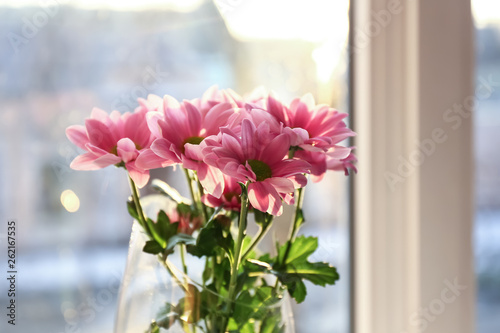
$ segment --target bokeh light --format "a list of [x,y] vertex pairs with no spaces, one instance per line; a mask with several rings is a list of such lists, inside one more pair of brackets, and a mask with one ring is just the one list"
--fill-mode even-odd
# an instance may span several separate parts
[[71,190],[64,190],[61,194],[60,199],[63,206],[67,211],[72,213],[78,211],[78,210],[80,206],[80,201],[77,195]]

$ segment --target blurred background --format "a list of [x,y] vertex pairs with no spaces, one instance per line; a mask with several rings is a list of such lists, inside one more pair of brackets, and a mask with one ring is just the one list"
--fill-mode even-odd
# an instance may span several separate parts
[[[137,98],[148,94],[171,95],[179,99],[199,97],[212,84],[232,88],[242,94],[262,85],[276,91],[285,101],[311,91],[318,102],[329,104],[342,111],[348,112],[348,54],[346,48],[349,31],[349,0],[270,1],[258,0],[164,0],[123,1],[113,0],[50,1],[0,0],[0,187],[1,248],[6,249],[6,222],[13,218],[17,224],[18,303],[16,328],[8,327],[4,317],[0,322],[0,332],[100,333],[112,331],[117,299],[116,289],[124,270],[132,221],[124,207],[129,191],[125,172],[112,167],[92,172],[75,172],[68,165],[79,152],[65,137],[64,130],[69,125],[82,124],[94,106],[107,110],[129,111],[135,107]],[[477,87],[482,89],[476,101],[475,124],[476,179],[476,227],[474,233],[478,290],[477,311],[477,332],[482,333],[500,332],[500,158],[498,147],[500,136],[500,12],[490,0],[472,0],[476,25]],[[342,278],[337,286],[325,289],[308,285],[309,298],[295,310],[297,333],[328,333],[349,331],[349,251],[348,180],[341,174],[329,174],[322,183],[309,185],[306,192],[305,209],[307,224],[302,233],[321,235],[317,259],[331,262],[338,267]],[[183,180],[166,171],[155,171],[153,177],[163,178],[185,192]],[[0,303],[3,307],[7,300],[5,278],[0,278]],[[6,250],[0,250],[2,272],[7,270]]]
[[[8,218],[17,221],[18,267],[17,321],[16,328],[8,327],[2,315],[0,332],[100,333],[112,331],[117,299],[116,288],[124,271],[132,222],[125,205],[130,192],[125,172],[113,167],[91,172],[79,172],[69,169],[69,163],[81,152],[66,139],[64,132],[68,125],[83,124],[94,106],[110,111],[116,109],[122,112],[134,110],[138,97],[169,94],[180,100],[198,97],[213,84],[244,94],[261,85],[274,90],[285,100],[311,92],[319,102],[347,111],[347,73],[348,1],[285,1],[241,0],[83,1],[0,1],[0,95],[1,189],[2,249],[5,245]],[[314,259],[332,262],[343,277],[337,286],[325,289],[308,285],[308,299],[295,310],[297,332],[308,333],[313,326],[317,333],[347,332],[349,317],[349,251],[347,178],[342,173],[329,175],[319,186],[313,185],[307,188],[305,200],[307,223],[303,233],[321,235],[319,250]],[[163,178],[186,194],[183,176],[161,170],[153,172],[153,177]],[[7,301],[5,279],[1,278],[0,301],[3,309]],[[1,268],[6,270],[5,251],[1,251]],[[146,187],[143,194],[152,192]]]
[[473,10],[476,28],[476,92],[476,110],[473,114],[474,120],[475,140],[476,184],[476,214],[474,239],[477,286],[477,333],[500,332],[500,182],[500,152],[499,148],[500,138],[500,3],[484,0],[472,0]]

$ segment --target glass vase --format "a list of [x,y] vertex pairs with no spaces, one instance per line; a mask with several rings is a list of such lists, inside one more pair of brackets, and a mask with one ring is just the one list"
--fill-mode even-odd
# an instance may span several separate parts
[[[148,239],[138,222],[134,221],[131,234],[127,263],[120,290],[118,302],[114,333],[162,332],[179,333],[294,333],[294,323],[290,299],[286,292],[279,294],[272,299],[266,298],[259,305],[238,301],[232,303],[228,302],[225,295],[218,294],[200,283],[206,261],[190,255],[186,257],[189,275],[184,274],[180,258],[174,253],[164,261],[155,256],[142,251],[145,243]],[[159,209],[167,210],[173,203],[163,196],[147,196],[142,201],[147,216],[154,216]],[[229,323],[224,315],[228,311],[232,311],[233,315]],[[264,283],[263,288],[271,288],[272,283]],[[258,288],[252,292],[259,292]]]

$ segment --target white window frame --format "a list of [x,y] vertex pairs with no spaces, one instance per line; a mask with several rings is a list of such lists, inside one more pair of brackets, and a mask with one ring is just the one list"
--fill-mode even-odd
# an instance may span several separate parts
[[353,0],[351,51],[353,67],[351,88],[357,151],[359,173],[354,177],[353,200],[353,332],[358,333],[462,333],[475,331],[475,282],[473,270],[472,230],[473,226],[473,163],[471,110],[475,92],[473,84],[474,70],[473,24],[471,16],[470,0]]

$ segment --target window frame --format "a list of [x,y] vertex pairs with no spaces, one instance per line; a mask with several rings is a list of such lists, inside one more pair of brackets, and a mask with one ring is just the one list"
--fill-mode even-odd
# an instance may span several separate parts
[[[430,333],[455,332],[474,332],[475,279],[473,269],[472,231],[473,227],[473,176],[472,117],[455,112],[454,105],[463,105],[474,97],[474,68],[473,25],[470,0],[417,1],[413,0],[351,0],[350,58],[351,62],[350,87],[353,127],[358,134],[354,142],[357,149],[359,174],[352,178],[352,278],[351,332],[360,333],[384,332],[391,333],[423,332]],[[412,154],[424,156],[407,173],[401,172]],[[421,150],[422,143],[433,139],[435,149],[430,154]],[[450,126],[447,116],[460,116],[460,124],[456,129]],[[369,37],[362,40],[362,33]]]

